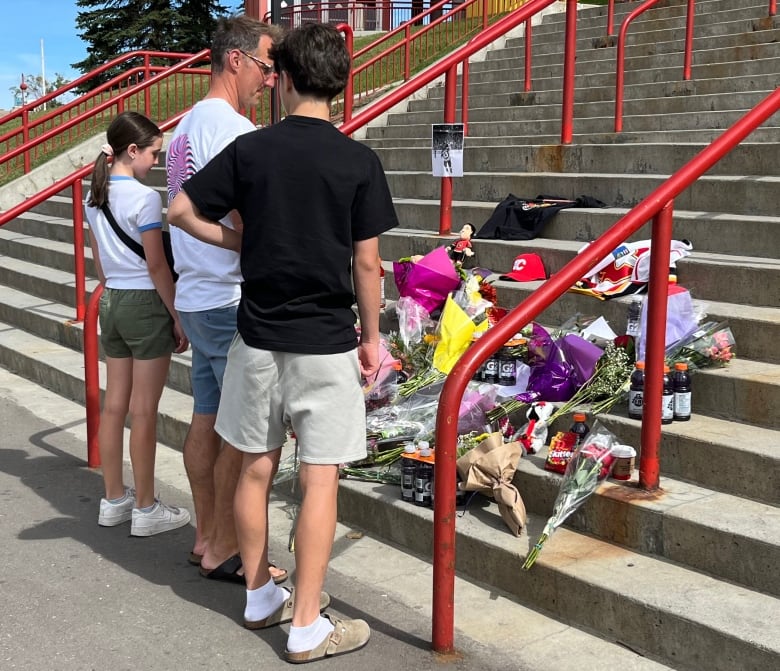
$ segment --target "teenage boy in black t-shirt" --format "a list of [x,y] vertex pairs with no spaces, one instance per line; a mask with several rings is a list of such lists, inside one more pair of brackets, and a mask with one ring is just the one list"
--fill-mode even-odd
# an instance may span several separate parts
[[[245,567],[248,594],[243,623],[252,630],[291,621],[285,657],[289,662],[303,662],[360,649],[371,635],[366,622],[319,615],[331,600],[322,588],[335,532],[339,464],[365,457],[365,412],[360,377],[370,378],[378,369],[379,272],[378,235],[398,225],[389,190],[379,159],[372,150],[344,136],[330,124],[330,102],[345,86],[351,65],[341,33],[320,24],[307,24],[288,33],[272,53],[281,99],[289,116],[274,126],[240,136],[184,185],[168,211],[168,221],[205,241],[240,251],[243,280],[237,334],[229,354],[215,430],[244,454],[235,507],[241,557]],[[302,502],[296,530],[296,585],[294,598],[269,577],[267,561],[267,501],[288,426],[295,432],[299,445]],[[214,223],[235,208],[244,222],[243,235]],[[356,336],[352,306],[356,296],[361,334]]]

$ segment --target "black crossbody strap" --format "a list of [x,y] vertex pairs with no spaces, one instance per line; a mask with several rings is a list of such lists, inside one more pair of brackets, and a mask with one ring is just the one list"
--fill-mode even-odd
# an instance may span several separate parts
[[142,245],[134,240],[119,226],[110,209],[106,201],[101,207],[102,212],[103,212],[112,228],[117,235],[124,244],[141,258],[146,261],[145,253]]

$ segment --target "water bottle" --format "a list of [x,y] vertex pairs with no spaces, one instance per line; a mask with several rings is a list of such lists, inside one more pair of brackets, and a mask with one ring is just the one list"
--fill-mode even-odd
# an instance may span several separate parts
[[508,349],[505,348],[500,351],[498,358],[498,384],[505,386],[514,386],[516,383],[516,366],[514,357],[512,357]]
[[[434,468],[432,464],[426,461],[417,461],[416,464],[414,484],[414,503],[419,506],[430,507],[432,503],[433,473]],[[431,451],[428,446],[422,446],[419,452],[420,458],[431,457]]]
[[589,427],[586,423],[587,417],[585,413],[573,413],[573,423],[569,431],[577,436],[575,447],[579,446],[583,442],[585,437],[590,431]]
[[629,398],[628,407],[628,417],[634,419],[642,419],[643,413],[644,377],[644,373],[645,365],[644,361],[637,361],[635,365],[635,369],[632,373],[630,380]]
[[675,371],[672,378],[674,399],[673,404],[673,419],[676,421],[689,421],[691,418],[691,411],[692,407],[691,398],[691,379],[688,370],[688,364],[684,362],[679,362],[675,364]]
[[674,413],[674,390],[669,366],[664,366],[663,386],[662,405],[662,424],[668,424],[673,421]]
[[415,475],[417,462],[414,458],[417,450],[412,443],[408,443],[404,446],[404,450],[401,461],[401,499],[408,502],[414,502]]
[[635,338],[639,337],[641,332],[640,326],[642,307],[642,298],[638,297],[634,297],[628,307],[627,316],[626,334]]

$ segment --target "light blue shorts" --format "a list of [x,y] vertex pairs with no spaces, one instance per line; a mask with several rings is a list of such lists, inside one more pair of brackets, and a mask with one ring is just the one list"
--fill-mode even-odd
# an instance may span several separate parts
[[194,402],[193,413],[198,414],[216,414],[219,406],[222,386],[229,348],[236,331],[237,305],[198,312],[179,312],[180,322],[185,333],[190,342],[192,363],[191,376],[192,391]]
[[258,453],[274,451],[284,445],[288,426],[295,432],[298,443],[300,461],[312,464],[339,464],[363,459],[366,455],[366,413],[356,350],[335,354],[303,354],[268,351],[247,346],[237,333],[230,350],[224,381],[224,392],[214,428],[224,440],[243,452]]

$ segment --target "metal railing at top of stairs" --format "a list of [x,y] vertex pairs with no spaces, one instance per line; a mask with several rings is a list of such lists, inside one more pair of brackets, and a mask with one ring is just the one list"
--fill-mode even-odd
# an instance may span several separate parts
[[[625,54],[628,29],[634,20],[657,4],[661,0],[646,0],[641,5],[629,13],[622,21],[617,44],[615,111],[614,131],[618,133],[623,131],[623,112],[625,69]],[[687,0],[686,23],[686,30],[683,53],[683,81],[690,81],[692,74],[692,65],[693,43],[695,8],[695,0]],[[609,0],[607,34],[612,35],[615,0]],[[776,0],[769,0],[768,19],[776,15]]]
[[[76,140],[82,135],[93,134],[97,125],[104,121],[106,110],[135,108],[151,118],[153,89],[156,94],[159,117],[161,113],[160,100],[165,97],[165,113],[171,116],[195,103],[206,89],[210,70],[192,67],[210,59],[210,49],[194,54],[186,54],[150,51],[137,51],[120,56],[66,85],[0,118],[0,131],[6,126],[14,126],[0,135],[0,147],[7,147],[14,142],[16,146],[5,150],[0,158],[0,166],[5,166],[6,175],[13,171],[16,157],[23,156],[23,173],[30,173],[32,158],[37,157],[39,148],[42,154],[53,145]],[[134,66],[74,99],[32,119],[31,113],[62,96],[78,90],[99,75],[143,59],[143,64]],[[160,65],[152,62],[163,59],[179,61],[173,65]],[[195,76],[200,78],[199,94],[195,95]]]

